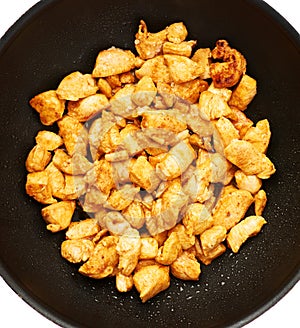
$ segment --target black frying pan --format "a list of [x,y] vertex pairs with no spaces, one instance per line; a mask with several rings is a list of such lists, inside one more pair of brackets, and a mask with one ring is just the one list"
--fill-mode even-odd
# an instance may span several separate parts
[[[212,0],[166,0],[162,1],[122,0],[53,0],[42,1],[13,26],[1,41],[0,50],[0,89],[1,133],[0,194],[1,206],[0,233],[0,273],[9,285],[33,307],[52,320],[65,327],[224,327],[238,327],[252,320],[279,300],[300,278],[299,171],[300,45],[299,36],[288,23],[261,1],[239,0],[224,1]],[[173,22],[184,20],[189,30],[191,39],[198,39],[200,47],[212,47],[218,38],[227,38],[234,47],[241,50],[248,60],[248,73],[258,80],[259,92],[247,113],[253,121],[265,118],[269,119],[273,133],[268,155],[277,166],[277,173],[264,184],[269,200],[265,213],[268,223],[259,236],[247,242],[238,254],[233,255],[228,251],[208,267],[203,266],[200,282],[183,282],[172,278],[171,287],[145,304],[140,303],[136,290],[121,296],[115,289],[113,280],[94,281],[77,274],[77,268],[63,260],[59,254],[63,233],[53,235],[45,229],[45,224],[40,217],[41,206],[27,196],[24,191],[26,174],[24,163],[28,152],[34,144],[34,137],[41,126],[38,116],[28,105],[28,100],[37,93],[50,89],[55,89],[62,77],[75,70],[91,72],[98,51],[114,45],[123,48],[133,49],[134,34],[142,17],[147,22],[150,31],[156,31]]]

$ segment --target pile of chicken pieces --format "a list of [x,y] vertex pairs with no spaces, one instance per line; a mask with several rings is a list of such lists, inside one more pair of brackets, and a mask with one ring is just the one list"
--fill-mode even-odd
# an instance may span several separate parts
[[[30,99],[30,105],[39,113],[41,122],[48,127],[57,123],[58,133],[45,130],[38,132],[35,145],[28,155],[26,162],[27,175],[26,192],[43,205],[42,214],[48,230],[55,232],[66,230],[66,239],[61,246],[61,255],[69,261],[78,264],[80,274],[97,279],[115,276],[117,291],[126,292],[135,286],[143,303],[170,286],[170,274],[184,280],[198,280],[201,272],[200,263],[207,265],[226,251],[225,243],[235,254],[248,238],[257,234],[266,222],[262,215],[268,197],[262,188],[262,179],[268,179],[276,170],[266,154],[271,134],[268,119],[260,120],[256,125],[243,113],[257,93],[256,80],[246,74],[246,60],[240,52],[230,47],[226,40],[218,40],[214,49],[204,48],[195,49],[196,41],[186,41],[188,33],[184,23],[175,23],[156,33],[150,33],[142,20],[135,40],[136,55],[130,51],[114,47],[99,52],[92,74],[72,72],[61,81],[56,89],[43,92]],[[74,212],[80,206],[90,217],[72,222]],[[252,203],[255,215],[245,216]]]

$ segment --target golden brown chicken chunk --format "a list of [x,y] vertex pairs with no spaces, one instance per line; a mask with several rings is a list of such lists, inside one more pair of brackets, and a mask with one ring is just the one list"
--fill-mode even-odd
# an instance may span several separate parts
[[116,249],[119,256],[119,261],[118,268],[123,275],[129,276],[134,270],[138,262],[141,250],[141,243],[140,236],[138,231],[133,229],[128,229],[119,239]]
[[157,257],[158,249],[158,243],[156,239],[151,237],[144,237],[142,238],[141,239],[141,248],[139,258],[140,260],[144,260],[155,259],[156,255]]
[[47,224],[47,229],[53,232],[57,232],[65,229],[70,225],[73,214],[75,210],[76,205],[75,201],[60,201],[60,202],[53,204],[43,208],[41,212],[43,218]]
[[208,48],[201,48],[196,51],[191,59],[196,62],[197,62],[200,67],[202,68],[202,72],[203,72],[200,76],[201,79],[207,79],[211,77],[210,74],[211,55],[211,50]]
[[221,243],[225,240],[227,232],[226,228],[220,225],[216,225],[212,227],[203,232],[200,236],[201,245],[204,255],[206,256]]
[[83,264],[79,269],[79,272],[84,275],[96,279],[101,279],[113,275],[116,271],[118,263],[119,257],[116,250],[116,246],[119,238],[115,236],[106,236],[97,244],[88,261]]
[[176,55],[167,55],[169,54],[163,56],[169,69],[171,80],[176,83],[182,83],[190,81],[200,77],[201,74],[203,74],[203,68],[196,62],[188,58],[188,57]]
[[225,155],[228,160],[238,167],[247,175],[256,175],[262,179],[268,179],[271,175],[275,173],[276,169],[275,169],[274,165],[266,155],[258,151],[255,146],[251,143],[247,141],[234,139],[224,150]]
[[249,208],[253,201],[253,198],[250,192],[245,190],[237,190],[230,193],[224,193],[218,201],[214,209],[213,214],[213,225],[219,225],[224,226],[228,230],[238,223],[244,216]]
[[76,119],[67,115],[66,115],[57,123],[59,128],[59,134],[62,138],[66,147],[68,154],[72,156],[76,152],[86,156],[87,150],[88,138],[88,134],[85,126]]
[[119,292],[127,292],[131,290],[133,286],[133,276],[131,275],[127,276],[122,274],[123,273],[118,272],[116,275],[116,287]]
[[218,132],[219,136],[217,136],[221,139],[223,146],[224,147],[225,147],[234,139],[239,139],[239,132],[234,126],[230,120],[222,116],[216,121],[215,126]]
[[266,205],[267,201],[267,196],[265,191],[261,189],[257,193],[254,197],[255,211],[255,213],[257,216],[261,216]]
[[232,94],[232,96],[229,102],[229,105],[235,107],[240,110],[244,111],[251,102],[255,96],[257,92],[257,85],[256,80],[246,74],[244,75],[243,75],[239,83],[235,89]]
[[96,94],[98,88],[95,79],[89,74],[83,74],[77,71],[70,74],[63,78],[58,87],[56,91],[57,94],[60,99],[65,100],[76,101],[80,99],[80,98],[84,98],[91,95]]
[[170,266],[172,275],[179,279],[186,280],[199,280],[200,272],[201,274],[200,264],[197,260],[194,254],[191,253],[187,251],[184,251]]
[[50,186],[53,197],[59,198],[59,196],[64,188],[65,186],[65,178],[62,172],[54,165],[53,161],[46,167],[45,172],[47,173],[48,177],[48,183]]
[[212,261],[221,255],[226,251],[226,246],[223,244],[222,243],[217,246],[213,249],[206,255],[204,255],[204,253],[201,247],[200,243],[196,237],[195,249],[196,251],[195,257],[204,264],[207,265],[211,264]]
[[212,217],[208,211],[204,204],[196,203],[194,203],[189,205],[185,215],[182,222],[186,228],[186,232],[190,235],[198,235],[202,233],[213,225],[213,221]]
[[162,246],[159,248],[158,253],[155,259],[158,263],[165,265],[169,265],[173,263],[177,258],[182,250],[179,238],[177,234],[177,232],[172,232]]
[[68,110],[68,115],[75,118],[76,119],[80,122],[85,122],[92,118],[95,115],[100,112],[109,105],[109,103],[107,97],[103,94],[97,94],[99,93],[92,95],[84,98],[77,101],[72,101],[68,102],[67,108]]
[[172,81],[171,78],[168,66],[165,62],[165,57],[161,55],[148,60],[142,65],[140,69],[136,70],[135,73],[137,78],[140,79],[145,76],[147,76],[151,77],[154,82],[157,83],[161,82],[164,83],[169,83]]
[[178,22],[172,24],[166,28],[167,34],[167,39],[171,42],[177,44],[178,44],[184,41],[186,38],[188,34],[187,28],[186,27],[183,22]]
[[157,91],[155,84],[154,84],[152,79],[148,76],[143,76],[139,81],[136,86],[134,93],[132,95],[132,99],[135,104],[141,107],[150,105],[154,99],[156,95]]
[[71,222],[66,233],[66,238],[69,239],[74,239],[91,238],[95,236],[100,230],[100,227],[97,220],[95,219],[90,218],[81,221],[75,222]]
[[231,109],[226,102],[223,97],[210,91],[205,91],[200,94],[199,103],[199,107],[202,115],[200,116],[204,119],[208,120],[208,121],[212,120],[217,119],[223,116],[227,116],[231,113]]
[[189,235],[185,226],[181,224],[177,224],[174,228],[169,231],[168,234],[169,236],[172,232],[176,232],[179,239],[179,241],[183,250],[187,250],[194,246],[195,242],[195,236],[190,234]]
[[178,44],[171,42],[166,42],[164,43],[162,48],[163,52],[163,54],[167,54],[178,55],[182,56],[189,57],[191,56],[192,50],[196,43],[196,41],[184,41],[186,42],[176,43]]
[[140,187],[135,187],[132,185],[124,185],[123,187],[117,190],[113,190],[110,195],[107,201],[107,207],[114,210],[120,211],[128,207],[133,201],[136,194],[140,191]]
[[107,77],[113,75],[119,74],[130,71],[131,69],[135,68],[135,57],[133,53],[129,50],[124,50],[117,48],[113,47],[109,49],[101,51],[98,55],[96,59],[96,63],[92,75],[94,77]]
[[263,119],[265,120],[258,121],[255,127],[250,127],[247,131],[243,138],[243,140],[245,140],[253,144],[258,151],[262,153],[266,153],[269,143],[271,137],[271,133],[269,123],[267,119]]
[[46,148],[41,145],[37,144],[29,153],[25,164],[27,171],[30,172],[43,171],[48,164],[51,160],[52,155],[51,154]]
[[181,99],[183,99],[187,101],[192,104],[196,103],[199,99],[200,94],[208,88],[208,83],[205,81],[200,79],[196,79],[194,80],[179,84],[172,84],[171,91],[173,93]]
[[122,211],[122,213],[125,218],[130,224],[133,228],[139,229],[142,228],[145,222],[145,215],[143,207],[143,204],[139,201],[138,200],[134,200],[129,206]]
[[65,240],[61,245],[61,253],[62,257],[72,263],[78,263],[87,261],[88,259],[91,255],[94,249],[94,244],[91,240],[85,239],[77,239],[73,240]]
[[238,187],[240,189],[246,190],[252,193],[252,194],[256,194],[258,192],[262,185],[262,181],[255,175],[246,175],[243,171],[239,170],[235,172],[235,180]]
[[37,144],[42,146],[49,151],[52,151],[63,145],[63,141],[61,137],[55,133],[50,131],[42,130],[41,132],[40,130],[35,138]]
[[231,48],[226,40],[219,40],[216,43],[216,47],[212,51],[212,57],[217,60],[221,60],[224,62],[219,62],[211,63],[210,66],[211,77],[214,83],[215,87],[222,88],[224,87],[227,88],[231,87],[238,83],[242,76],[246,71],[246,60],[242,54],[235,49]]
[[25,189],[26,187],[26,193],[42,204],[52,204],[57,202],[57,200],[52,197],[52,189],[49,181],[49,177],[48,172],[44,170],[45,171],[33,172],[28,174]]
[[261,230],[263,226],[263,225],[267,223],[263,217],[259,216],[249,216],[233,227],[230,231],[227,237],[227,243],[234,253],[238,252],[242,244],[250,237],[257,235]]
[[153,264],[151,265],[147,265],[142,267],[136,271],[133,277],[134,285],[139,293],[140,293],[140,297],[143,303],[144,303],[148,300],[169,287],[170,285],[169,267],[157,264]]
[[148,32],[148,29],[146,24],[142,19],[140,22],[139,29],[136,35],[135,36],[136,38],[134,44],[135,42],[135,47],[141,59],[149,59],[154,57],[162,52],[162,47],[165,41],[166,41],[167,33],[166,29],[156,33],[152,33]]
[[63,115],[65,108],[65,100],[59,99],[55,90],[51,90],[39,94],[30,100],[30,105],[39,113],[41,122],[47,126],[51,125],[60,119]]

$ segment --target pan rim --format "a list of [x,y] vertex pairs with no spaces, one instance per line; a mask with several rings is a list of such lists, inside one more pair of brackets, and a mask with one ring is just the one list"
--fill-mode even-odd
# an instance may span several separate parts
[[[0,257],[0,274],[3,279],[12,290],[28,304],[34,309],[48,319],[57,324],[63,327],[69,328],[76,327],[82,327],[64,314],[59,313],[48,305],[41,299],[32,293],[29,289],[22,285],[21,280],[15,278],[13,272],[10,272]],[[20,17],[6,32],[0,39],[0,59],[8,47],[13,43],[16,38],[30,22],[42,12],[53,6],[61,0],[41,0],[33,6]],[[300,279],[300,263],[291,271],[289,276],[281,286],[274,292],[274,296],[270,296],[268,300],[262,305],[249,314],[241,318],[232,325],[225,327],[237,328],[245,325],[252,321],[271,308],[287,294],[296,284]],[[288,39],[295,47],[300,54],[300,41],[299,34],[291,24],[279,13],[268,4],[261,0],[246,0],[247,3],[261,12],[272,21],[278,24],[278,26]]]

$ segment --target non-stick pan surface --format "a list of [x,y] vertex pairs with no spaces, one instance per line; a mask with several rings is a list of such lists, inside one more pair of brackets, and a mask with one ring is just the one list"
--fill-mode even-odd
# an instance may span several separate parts
[[[299,177],[300,40],[299,36],[288,23],[261,1],[175,0],[154,1],[122,0],[54,0],[40,2],[12,27],[1,41],[0,50],[0,91],[1,130],[0,195],[1,208],[0,231],[0,272],[9,285],[31,305],[46,316],[64,327],[202,327],[238,327],[253,319],[274,304],[299,280],[300,268]],[[235,47],[242,51],[248,61],[248,73],[258,80],[258,94],[246,113],[254,121],[265,118],[269,119],[273,134],[268,154],[277,167],[277,173],[264,184],[269,200],[265,213],[268,223],[258,237],[248,241],[235,256],[229,251],[209,266],[202,265],[202,274],[199,282],[183,282],[172,278],[171,287],[145,304],[140,303],[136,290],[122,296],[115,289],[113,280],[92,280],[78,274],[76,266],[69,264],[60,257],[60,244],[64,237],[64,233],[52,234],[47,231],[40,215],[40,206],[25,194],[24,187],[26,176],[24,164],[28,151],[32,148],[37,131],[42,128],[38,116],[28,105],[28,100],[37,93],[50,89],[55,89],[62,77],[73,71],[91,72],[98,51],[112,45],[133,50],[134,35],[140,19],[145,19],[151,31],[156,31],[175,21],[184,21],[188,27],[190,39],[197,39],[200,47],[213,47],[216,39],[225,38]]]

